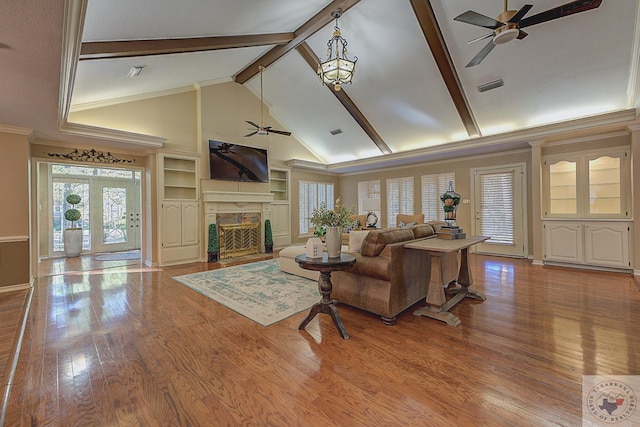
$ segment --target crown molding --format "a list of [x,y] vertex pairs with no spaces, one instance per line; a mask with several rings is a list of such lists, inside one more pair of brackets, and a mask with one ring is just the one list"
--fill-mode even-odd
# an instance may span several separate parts
[[0,132],[13,134],[24,135],[31,137],[32,136],[34,131],[31,129],[18,127],[7,125],[0,124]]
[[60,132],[74,135],[127,143],[143,147],[161,148],[166,140],[166,138],[149,135],[105,128],[75,123],[65,122],[63,126],[60,128]]
[[185,87],[177,88],[154,92],[135,95],[92,102],[71,105],[70,112],[75,112],[105,107],[138,101],[156,98],[164,96],[169,96],[187,92],[192,92],[198,89],[194,86],[189,86]]

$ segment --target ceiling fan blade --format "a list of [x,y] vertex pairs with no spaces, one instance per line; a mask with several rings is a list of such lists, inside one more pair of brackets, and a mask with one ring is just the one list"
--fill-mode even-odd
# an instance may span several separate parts
[[257,128],[260,128],[258,127],[260,126],[255,123],[251,121],[244,121],[247,123]]
[[519,24],[520,28],[538,24],[588,10],[594,9],[599,7],[602,1],[603,0],[577,0],[537,14],[521,20]]
[[244,135],[244,137],[249,137],[254,135],[258,133],[258,131],[254,131],[254,132]]
[[491,51],[495,46],[495,45],[491,39],[480,52],[465,66],[467,67],[471,67],[479,64]]
[[524,31],[520,30],[518,36],[516,37],[520,40],[524,39],[527,35],[528,37],[528,35],[529,34]]
[[530,4],[526,4],[507,22],[512,23],[519,23],[521,20],[526,14],[526,13],[534,6]]
[[489,33],[487,34],[474,39],[468,41],[467,44],[471,44],[485,39],[491,37],[495,36],[494,35],[493,33]]
[[494,19],[470,10],[461,14],[454,18],[454,20],[490,29],[496,29],[501,27],[505,24],[501,22]]
[[268,129],[268,133],[272,133],[279,134],[286,136],[290,136],[291,134],[291,132],[278,130],[273,129],[269,128],[271,129]]

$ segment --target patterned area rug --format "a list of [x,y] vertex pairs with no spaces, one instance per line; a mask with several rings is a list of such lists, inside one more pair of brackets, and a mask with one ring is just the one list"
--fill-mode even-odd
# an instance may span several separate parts
[[216,301],[263,326],[268,326],[311,307],[315,303],[321,300],[316,281],[283,272],[279,270],[279,259],[269,260],[175,277],[173,279]]

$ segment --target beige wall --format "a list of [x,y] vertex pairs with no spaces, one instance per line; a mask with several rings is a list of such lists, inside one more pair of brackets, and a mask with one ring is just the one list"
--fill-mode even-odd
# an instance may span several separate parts
[[24,286],[30,284],[31,276],[29,251],[30,245],[30,216],[31,212],[30,195],[30,150],[29,139],[27,135],[4,132],[0,132],[0,187],[0,246],[0,290],[7,287]]

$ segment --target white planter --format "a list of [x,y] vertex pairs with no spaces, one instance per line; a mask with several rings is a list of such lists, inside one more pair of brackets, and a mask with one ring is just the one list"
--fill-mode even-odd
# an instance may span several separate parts
[[327,249],[327,254],[329,258],[336,258],[340,257],[341,253],[342,239],[342,231],[341,227],[327,227],[326,232],[325,238]]
[[65,229],[64,232],[64,250],[67,257],[75,257],[79,256],[82,250],[82,241],[83,233],[82,229]]

